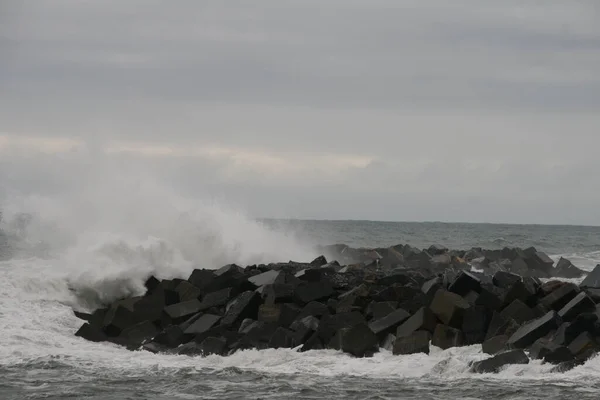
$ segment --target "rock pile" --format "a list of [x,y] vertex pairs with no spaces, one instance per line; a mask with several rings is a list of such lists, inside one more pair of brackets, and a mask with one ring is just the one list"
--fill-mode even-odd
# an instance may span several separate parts
[[352,249],[342,246],[331,246],[326,250],[347,265],[329,261],[322,256],[309,263],[287,263],[241,267],[231,264],[217,270],[195,269],[187,279],[159,280],[152,275],[145,283],[147,291],[143,296],[122,299],[88,314],[77,312],[77,316],[87,321],[75,334],[90,341],[109,341],[131,349],[190,355],[228,355],[241,349],[296,348],[300,351],[323,349],[336,349],[358,357],[370,356],[382,347],[398,355],[429,352],[431,345],[444,349],[460,346],[481,344],[483,352],[493,357],[471,365],[473,372],[496,372],[509,363],[528,363],[530,358],[557,364],[556,371],[565,370],[583,362],[600,350],[600,322],[596,303],[600,301],[600,265],[579,285],[545,278],[553,276],[581,276],[582,272],[562,258],[555,267],[548,256],[533,249],[450,251],[438,245],[422,251],[408,246],[396,246],[386,249]]

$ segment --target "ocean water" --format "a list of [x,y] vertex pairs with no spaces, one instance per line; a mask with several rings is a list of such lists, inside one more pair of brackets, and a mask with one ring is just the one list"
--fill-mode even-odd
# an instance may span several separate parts
[[210,203],[182,209],[181,204],[156,212],[155,204],[132,201],[106,204],[106,198],[83,208],[82,203],[56,204],[40,198],[20,203],[20,209],[32,210],[32,215],[24,218],[16,207],[7,207],[0,228],[5,234],[3,259],[0,263],[0,399],[257,399],[562,399],[597,399],[600,388],[600,359],[595,358],[567,373],[550,373],[550,367],[535,361],[528,365],[510,366],[499,374],[475,375],[468,372],[469,362],[485,358],[478,346],[432,351],[431,355],[395,356],[383,351],[368,359],[356,359],[335,351],[296,352],[292,350],[243,351],[228,357],[193,357],[131,352],[110,344],[88,342],[73,335],[82,322],[73,315],[72,309],[90,309],[100,302],[143,292],[143,279],[151,272],[163,278],[188,276],[193,267],[218,267],[231,261],[241,264],[286,260],[309,261],[317,255],[314,244],[345,243],[354,246],[386,246],[405,242],[422,248],[437,242],[451,248],[522,246],[533,245],[557,258],[563,255],[587,271],[600,261],[600,228],[592,227],[342,221],[256,221],[238,212]]

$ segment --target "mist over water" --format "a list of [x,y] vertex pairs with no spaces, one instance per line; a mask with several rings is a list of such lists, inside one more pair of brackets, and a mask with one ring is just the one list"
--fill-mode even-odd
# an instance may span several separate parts
[[40,258],[53,265],[53,274],[62,274],[69,287],[89,302],[109,301],[122,296],[142,293],[144,280],[152,273],[161,278],[187,277],[194,268],[217,268],[230,263],[245,265],[293,260],[298,261],[309,261],[316,256],[313,247],[304,243],[290,230],[276,230],[213,198],[208,195],[198,198],[185,198],[166,183],[131,165],[120,165],[104,161],[94,168],[84,163],[81,173],[76,169],[60,171],[70,177],[68,189],[62,192],[46,193],[24,193],[15,188],[5,188],[1,206],[3,217],[0,227],[9,237],[10,257],[17,259]]

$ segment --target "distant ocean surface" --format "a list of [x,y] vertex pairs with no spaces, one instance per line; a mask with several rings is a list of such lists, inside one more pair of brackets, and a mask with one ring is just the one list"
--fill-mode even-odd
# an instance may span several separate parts
[[588,271],[600,262],[600,227],[342,221],[308,221],[254,220],[217,211],[192,215],[177,219],[143,219],[103,225],[80,225],[36,216],[24,219],[7,215],[0,226],[4,247],[0,269],[0,399],[235,399],[546,399],[598,399],[600,391],[600,359],[594,359],[564,374],[549,373],[550,367],[534,361],[527,365],[511,366],[497,375],[474,375],[468,372],[468,362],[485,358],[477,346],[432,351],[430,355],[395,356],[383,351],[368,359],[358,359],[333,351],[296,352],[288,350],[244,351],[229,357],[194,358],[127,351],[114,345],[88,342],[73,335],[82,322],[73,315],[72,308],[86,309],[99,302],[142,291],[144,278],[152,272],[162,277],[187,277],[194,267],[216,267],[231,262],[242,264],[273,261],[310,260],[315,256],[314,244],[344,243],[356,247],[380,247],[403,243],[423,248],[439,243],[450,248],[533,246],[556,258],[564,256]]

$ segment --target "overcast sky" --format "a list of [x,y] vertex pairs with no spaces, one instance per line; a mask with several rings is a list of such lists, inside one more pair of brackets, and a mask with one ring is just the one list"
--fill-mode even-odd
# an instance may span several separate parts
[[193,197],[219,197],[257,216],[332,219],[418,220],[494,222],[600,224],[600,5],[598,1],[368,0],[237,1],[65,0],[3,0],[0,4],[0,189],[6,193],[72,191],[118,174],[136,179],[143,174],[154,177],[169,189]]

